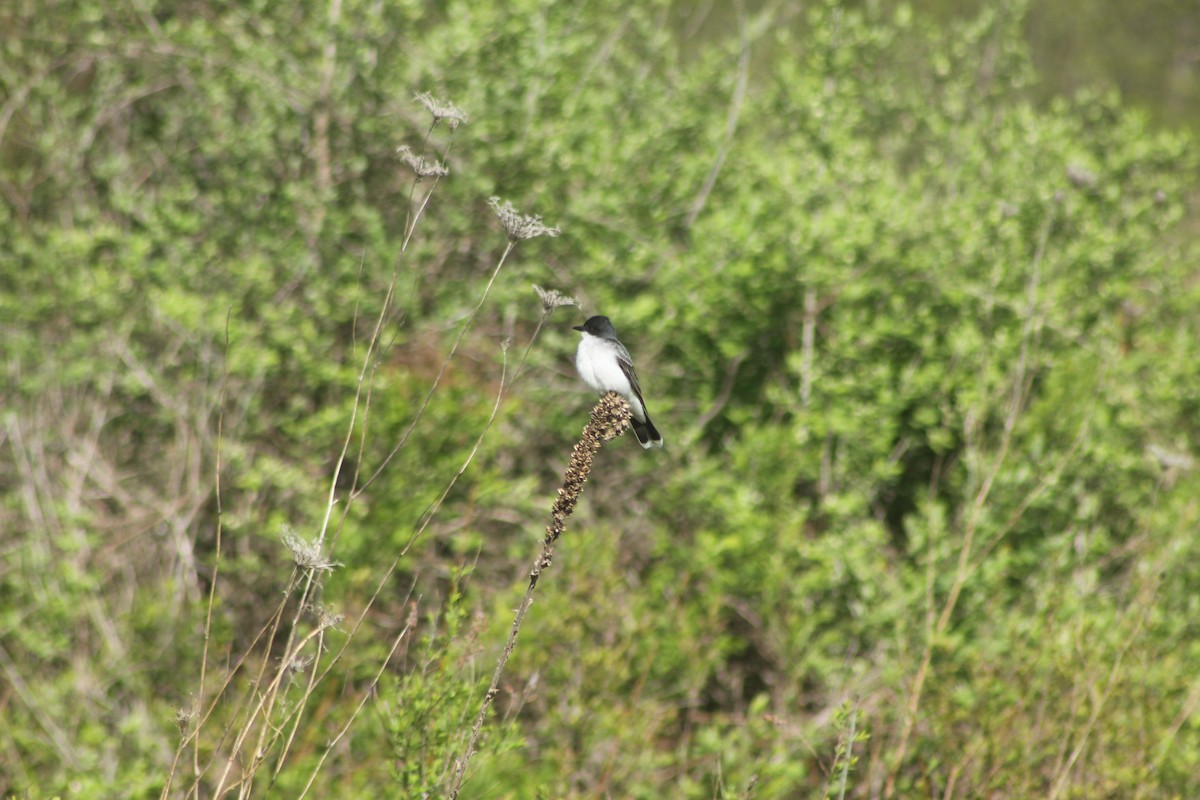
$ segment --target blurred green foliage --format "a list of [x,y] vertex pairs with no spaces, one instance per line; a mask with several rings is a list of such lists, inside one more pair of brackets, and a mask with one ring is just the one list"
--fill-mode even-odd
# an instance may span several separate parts
[[[622,440],[610,446],[537,592],[463,797],[831,797],[844,796],[1187,797],[1200,793],[1197,446],[1200,439],[1200,290],[1193,246],[1180,233],[1197,161],[1188,136],[1153,129],[1107,94],[1035,103],[1039,85],[1023,42],[1029,15],[991,9],[941,32],[905,7],[782,4],[732,18],[734,30],[689,40],[689,18],[671,3],[569,5],[535,2],[196,4],[15,1],[0,17],[0,350],[5,370],[0,489],[0,794],[151,798],[161,791],[180,737],[175,712],[208,705],[227,668],[247,652],[256,666],[280,657],[253,645],[292,573],[280,527],[316,536],[352,413],[351,454],[335,485],[336,570],[321,597],[348,615],[317,666],[333,670],[308,702],[288,757],[254,789],[298,795],[316,770],[315,797],[443,794],[519,599],[559,473],[590,401],[569,367],[578,315],[607,312],[634,353],[667,449],[649,454]],[[563,229],[560,238],[522,242],[504,264],[477,319],[471,316],[507,243],[486,201],[497,195]],[[398,144],[449,163],[450,177],[418,185],[393,155]],[[455,102],[471,119],[451,132],[411,99],[422,90]],[[540,329],[534,282],[581,299]],[[395,293],[378,358],[362,359],[394,273]],[[208,681],[198,698],[208,590],[217,579]],[[200,760],[220,765],[227,739],[202,737]],[[412,425],[412,435],[352,505],[347,496],[377,471]],[[440,507],[435,505],[485,429],[478,453]],[[238,712],[219,702],[208,725],[217,734]],[[404,253],[405,229],[427,191],[433,192]],[[190,750],[172,796],[192,785]],[[217,576],[218,451],[222,542]]]

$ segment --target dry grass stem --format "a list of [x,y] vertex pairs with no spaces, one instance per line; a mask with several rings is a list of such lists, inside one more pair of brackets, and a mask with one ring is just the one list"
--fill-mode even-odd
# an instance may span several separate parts
[[[895,757],[883,790],[884,800],[895,797],[897,784],[915,728],[925,684],[931,673],[936,642],[949,629],[960,595],[977,568],[972,566],[972,558],[977,555],[975,540],[994,485],[1009,455],[1014,432],[1031,395],[1034,371],[1028,367],[1039,340],[1041,315],[1038,309],[1038,290],[1040,285],[1042,264],[1054,219],[1052,212],[1044,220],[1027,282],[1027,298],[1019,357],[1009,383],[1009,400],[1000,437],[988,466],[977,479],[973,502],[964,523],[964,532],[949,590],[934,624],[933,606],[930,607],[924,650],[910,687],[895,751]],[[969,448],[983,452],[981,424],[971,412],[967,414],[964,438]],[[1071,458],[1074,450],[1069,450],[1063,460]],[[1022,504],[1020,513],[1033,502]],[[1031,498],[1040,490],[1034,489]],[[932,599],[932,586],[928,594]]]
[[[439,180],[450,172],[444,162],[426,160],[407,146],[396,151],[414,173],[409,199],[411,208],[417,184],[423,179],[431,179],[431,184],[405,223],[402,246],[365,353],[343,447],[331,476],[328,502],[315,541],[309,542],[287,529],[282,537],[297,568],[270,620],[262,627],[247,650],[229,667],[220,686],[210,695],[206,680],[209,671],[208,622],[205,627],[205,644],[201,667],[201,688],[195,703],[197,714],[180,715],[181,741],[162,796],[167,797],[184,750],[193,745],[193,774],[188,795],[199,797],[201,776],[216,767],[219,771],[215,792],[234,791],[243,796],[254,786],[254,777],[271,749],[283,740],[273,774],[278,775],[289,753],[307,703],[316,686],[328,676],[331,667],[321,663],[326,648],[325,633],[342,623],[342,616],[312,602],[322,578],[340,565],[331,555],[336,541],[327,538],[341,472],[360,416],[364,450],[374,370],[384,339],[384,329],[392,306],[402,258]],[[218,705],[237,705],[213,749],[226,764],[218,768],[216,756],[202,764],[200,738]],[[444,119],[452,130],[468,118],[461,109],[425,94],[416,98],[434,117],[430,130]],[[246,677],[250,690],[234,700],[228,693],[236,677],[260,649],[280,650],[285,656],[277,659],[260,658],[255,673]],[[275,718],[282,691],[293,682],[305,684],[297,703],[289,705],[282,719]],[[343,506],[342,521],[362,488],[356,467],[351,491]],[[310,612],[316,616],[314,629],[302,634],[300,615]],[[295,602],[295,616],[286,625],[285,606]],[[220,504],[220,464],[218,460],[216,488]],[[336,664],[345,646],[332,659]],[[215,576],[210,590],[216,595]],[[302,681],[296,680],[305,672],[309,675]]]

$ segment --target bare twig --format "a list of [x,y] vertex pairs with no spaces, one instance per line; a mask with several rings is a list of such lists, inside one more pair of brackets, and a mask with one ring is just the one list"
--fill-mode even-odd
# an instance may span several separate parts
[[[1054,219],[1053,212],[1045,218],[1032,261],[1019,357],[1011,379],[1009,398],[999,444],[974,498],[966,523],[953,580],[936,620],[927,632],[922,658],[912,682],[892,766],[884,788],[884,799],[894,797],[897,782],[914,728],[925,684],[930,672],[936,642],[949,628],[959,597],[975,570],[971,559],[976,555],[975,540],[983,513],[995,482],[1007,458],[1017,423],[1029,398],[1034,372],[1029,366],[1031,344],[1040,329],[1037,301],[1043,259]],[[1031,494],[1040,493],[1040,489],[1034,489]]]
[[726,126],[722,143],[711,168],[685,219],[685,228],[691,228],[704,208],[714,187],[733,144],[744,99],[747,92],[751,50],[751,41],[744,9],[737,3],[737,15],[740,43],[740,49],[735,84],[726,121]]
[[[311,788],[329,755],[346,734],[370,698],[374,696],[380,679],[399,647],[416,623],[416,607],[420,601],[419,597],[407,622],[394,639],[393,644],[387,655],[381,662],[373,679],[349,718],[335,736],[327,742],[325,747],[312,771],[304,788],[298,796],[298,800],[302,800]],[[311,692],[312,685],[320,681],[314,677],[308,691]],[[409,597],[414,587],[410,587]],[[279,766],[283,766],[281,757]]]

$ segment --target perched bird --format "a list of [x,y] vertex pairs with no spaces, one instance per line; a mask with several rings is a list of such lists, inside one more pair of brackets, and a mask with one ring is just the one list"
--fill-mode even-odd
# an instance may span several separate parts
[[606,316],[593,316],[582,325],[573,328],[583,334],[576,353],[576,367],[582,379],[589,387],[603,395],[609,392],[616,392],[628,402],[632,410],[632,428],[642,448],[663,447],[663,440],[648,416],[640,387],[630,354],[618,339],[614,326]]

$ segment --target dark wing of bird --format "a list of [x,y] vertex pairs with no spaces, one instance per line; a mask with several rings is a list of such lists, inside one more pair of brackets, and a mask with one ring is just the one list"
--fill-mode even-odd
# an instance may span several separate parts
[[644,411],[645,407],[644,400],[636,372],[634,368],[631,356],[626,348],[618,343],[617,361],[622,371],[627,378],[634,393],[641,403]]

